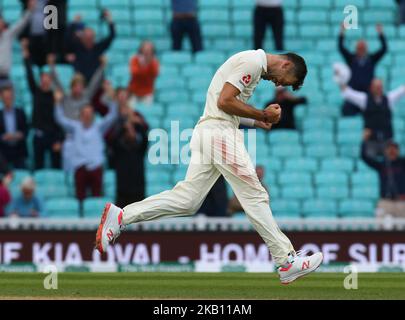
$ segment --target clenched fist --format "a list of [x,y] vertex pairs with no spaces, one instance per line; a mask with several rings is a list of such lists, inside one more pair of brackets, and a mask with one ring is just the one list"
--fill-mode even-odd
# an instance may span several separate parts
[[264,122],[268,123],[275,124],[279,122],[281,117],[281,108],[279,104],[271,104],[264,109],[265,120]]

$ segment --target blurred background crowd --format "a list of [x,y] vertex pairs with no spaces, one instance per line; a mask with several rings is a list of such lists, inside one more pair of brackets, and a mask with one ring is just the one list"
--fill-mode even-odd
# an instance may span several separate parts
[[[262,48],[271,52],[294,51],[304,56],[310,68],[301,92],[294,96],[287,88],[276,88],[270,83],[260,83],[252,99],[252,104],[261,109],[271,103],[279,103],[283,111],[282,120],[269,132],[257,132],[257,174],[270,193],[271,205],[275,216],[298,217],[367,217],[384,216],[405,217],[405,158],[400,154],[405,145],[405,77],[405,1],[350,0],[119,0],[0,0],[0,216],[41,217],[98,217],[105,202],[110,201],[123,206],[169,188],[184,177],[187,165],[154,164],[153,158],[160,155],[149,153],[148,133],[155,128],[170,130],[171,121],[179,121],[180,129],[193,128],[204,107],[206,90],[215,71],[229,56],[239,51]],[[210,192],[199,212],[211,216],[239,216],[243,210],[222,176]],[[351,4],[358,8],[358,29],[344,29],[344,6]],[[44,29],[44,9],[48,4],[57,7],[57,29]],[[335,62],[344,63],[350,72],[349,81],[336,83],[333,79]],[[170,133],[165,151],[170,152]],[[180,141],[181,148],[188,142]]]

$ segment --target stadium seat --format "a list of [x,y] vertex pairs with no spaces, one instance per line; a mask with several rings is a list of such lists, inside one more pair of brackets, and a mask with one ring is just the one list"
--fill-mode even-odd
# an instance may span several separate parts
[[47,200],[45,204],[47,215],[51,218],[79,218],[79,201],[74,198],[65,197],[67,198],[60,198]]
[[317,188],[316,193],[317,197],[323,199],[332,199],[339,200],[347,198],[349,195],[349,191],[348,187],[342,185],[336,186],[332,185],[332,186],[325,185]]
[[113,201],[111,200],[113,199],[105,198],[95,197],[92,197],[84,199],[83,204],[83,217],[86,218],[100,218],[106,204]]
[[372,201],[362,200],[346,199],[348,200],[343,200],[340,202],[339,209],[339,214],[343,217],[370,217],[370,218],[375,216],[375,209],[374,204]]
[[323,158],[332,157],[337,155],[337,151],[335,145],[325,144],[323,145],[320,144],[316,145],[310,145],[305,148],[305,152],[306,156],[310,157],[319,158]]
[[192,59],[191,54],[188,52],[180,52],[173,51],[171,52],[166,52],[162,54],[161,59],[162,64],[166,64],[164,63],[175,65],[183,65],[191,63]]
[[299,144],[295,144],[289,143],[291,144],[280,144],[271,148],[271,156],[283,158],[301,157],[303,154],[303,149],[301,145]]
[[337,206],[335,201],[333,200],[315,199],[308,199],[303,202],[303,204],[302,211],[305,217],[336,217],[337,213]]
[[318,165],[318,161],[315,159],[306,157],[303,157],[299,158],[285,159],[285,165],[284,170],[288,172],[308,172],[312,173],[318,170],[319,169]]
[[34,180],[35,180],[37,184],[54,184],[56,185],[61,184],[61,185],[65,184],[66,180],[66,178],[65,174],[62,170],[50,169],[43,169],[35,171],[34,176]]
[[57,184],[47,183],[41,182],[43,183],[37,183],[36,192],[39,195],[45,200],[55,198],[65,198],[69,196],[69,191],[66,185],[64,184]]
[[331,171],[342,171],[347,173],[351,173],[353,171],[354,167],[354,162],[352,159],[348,158],[326,158],[321,161],[321,170],[326,171],[324,172]]
[[283,172],[279,174],[278,181],[281,186],[298,185],[308,185],[312,183],[311,176],[309,173],[291,172]]
[[368,186],[363,185],[359,186],[356,185],[352,187],[351,196],[356,199],[374,200],[374,201],[378,199],[379,197],[379,185],[366,185]]
[[270,201],[270,205],[272,212],[275,217],[280,217],[299,218],[300,216],[300,205],[299,201],[290,199],[288,200],[280,199],[276,199],[272,201]]
[[370,171],[365,171],[363,172],[358,172],[352,173],[351,178],[351,182],[353,186],[363,186],[374,185],[378,185],[379,181],[378,175],[376,172]]
[[342,172],[339,171],[335,169],[336,170],[332,171],[319,172],[315,174],[315,184],[318,186],[347,186],[348,182],[348,175],[342,171]]
[[285,199],[289,199],[302,200],[306,199],[311,198],[315,195],[314,191],[311,185],[291,185],[282,188],[282,197]]
[[299,133],[295,131],[291,130],[278,129],[280,130],[271,131],[269,134],[269,141],[271,145],[275,145],[280,144],[284,145],[289,144],[295,144],[299,143]]

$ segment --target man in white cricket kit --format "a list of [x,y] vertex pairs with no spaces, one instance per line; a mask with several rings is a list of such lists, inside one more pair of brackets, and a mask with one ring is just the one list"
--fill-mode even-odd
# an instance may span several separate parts
[[278,268],[281,283],[289,283],[302,276],[315,270],[321,264],[323,257],[321,252],[306,257],[297,254],[288,238],[281,232],[274,219],[269,204],[269,197],[259,180],[244,144],[242,132],[238,128],[240,123],[250,126],[269,130],[272,124],[279,121],[281,114],[280,106],[276,104],[270,105],[263,111],[246,104],[261,79],[270,80],[276,85],[292,86],[295,91],[302,85],[307,72],[306,64],[303,58],[293,53],[279,55],[267,54],[260,49],[240,52],[232,56],[217,70],[208,89],[204,114],[196,126],[190,143],[191,157],[186,177],[172,189],[131,204],[122,209],[109,203],[105,207],[96,236],[96,247],[102,254],[110,242],[116,239],[125,225],[138,222],[162,218],[192,215],[199,209],[207,194],[221,174],[222,174],[231,186],[249,219],[266,244]]

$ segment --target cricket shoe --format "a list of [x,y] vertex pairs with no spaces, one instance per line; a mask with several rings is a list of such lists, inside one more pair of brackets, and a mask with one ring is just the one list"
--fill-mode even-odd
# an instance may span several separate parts
[[123,212],[121,208],[118,207],[111,203],[107,203],[105,207],[102,215],[100,224],[97,231],[96,238],[96,248],[100,253],[104,253],[109,244],[117,239],[124,227],[122,223]]
[[289,255],[287,264],[279,267],[277,271],[278,271],[279,277],[282,284],[288,284],[299,278],[308,274],[314,271],[319,267],[323,260],[323,255],[320,251],[310,256],[303,256],[303,254],[299,252],[295,253],[290,253]]

